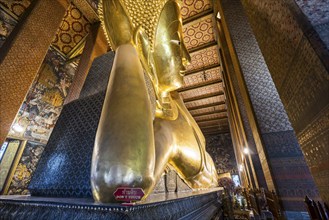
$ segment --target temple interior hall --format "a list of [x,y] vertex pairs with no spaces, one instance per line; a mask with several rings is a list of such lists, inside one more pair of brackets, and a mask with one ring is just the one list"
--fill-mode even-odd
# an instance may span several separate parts
[[[249,219],[304,220],[308,219],[329,220],[329,0],[70,0],[0,0],[0,219]],[[161,71],[176,73],[167,78],[161,76]],[[128,44],[124,44],[126,35],[131,37]],[[179,73],[177,63],[185,70]]]

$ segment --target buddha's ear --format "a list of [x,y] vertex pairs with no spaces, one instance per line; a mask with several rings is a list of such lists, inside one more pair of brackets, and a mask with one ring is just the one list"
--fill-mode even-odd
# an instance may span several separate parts
[[151,51],[151,47],[149,39],[143,28],[140,25],[136,30],[134,34],[134,44],[135,44],[139,54],[140,58],[141,61],[144,68],[147,72],[151,71],[151,70],[153,63],[153,56]]
[[128,44],[132,42],[133,34],[133,25],[127,12],[124,6],[122,5],[120,0],[102,0],[99,4],[99,8],[98,10],[103,28],[108,41],[109,41],[110,45],[114,50],[121,45]]
[[135,45],[140,58],[140,60],[144,69],[150,78],[151,79],[156,96],[158,95],[157,91],[158,85],[158,78],[156,73],[154,60],[153,57],[153,52],[151,48],[151,44],[147,35],[144,30],[140,27],[138,27],[134,33],[134,43]]

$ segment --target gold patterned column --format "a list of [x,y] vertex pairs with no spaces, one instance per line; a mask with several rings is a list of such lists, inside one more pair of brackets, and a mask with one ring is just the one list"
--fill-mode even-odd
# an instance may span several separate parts
[[66,104],[78,98],[83,85],[89,70],[94,59],[95,58],[107,52],[107,48],[108,48],[106,39],[102,29],[99,23],[94,23],[91,27],[90,32],[86,40],[85,46],[79,62],[79,65],[69,92],[65,100],[65,104]]
[[0,105],[1,109],[0,118],[0,143],[3,142],[18,111],[31,84],[42,63],[48,49],[65,12],[64,4],[53,0],[38,0],[33,10],[24,22],[14,39],[11,48],[9,49],[0,66]]

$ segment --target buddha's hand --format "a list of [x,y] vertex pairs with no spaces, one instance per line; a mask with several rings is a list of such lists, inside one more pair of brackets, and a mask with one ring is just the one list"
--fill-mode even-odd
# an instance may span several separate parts
[[108,38],[109,42],[111,46],[114,50],[121,45],[128,44],[133,42],[133,26],[120,0],[101,0],[99,6],[99,12],[104,30]]

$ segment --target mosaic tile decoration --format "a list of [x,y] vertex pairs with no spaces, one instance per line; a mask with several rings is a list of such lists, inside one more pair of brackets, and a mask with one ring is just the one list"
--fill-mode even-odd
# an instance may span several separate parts
[[183,19],[185,19],[189,17],[191,17],[209,9],[211,9],[212,5],[210,0],[183,0],[181,6],[181,14]]
[[267,152],[269,156],[269,160],[278,190],[278,193],[283,203],[286,210],[293,211],[306,211],[306,209],[303,198],[307,195],[314,199],[318,198],[318,192],[308,167],[303,157],[303,155],[293,131],[284,131],[282,132],[267,133],[262,135],[266,147]]
[[112,68],[114,57],[114,52],[109,52],[105,54],[94,59],[94,60],[90,68],[92,72],[92,74],[88,74],[85,80],[85,82],[81,90],[79,98],[83,98],[97,93],[107,88],[108,81],[103,79],[107,79],[109,75],[109,72],[103,70],[111,70]]
[[33,198],[28,199],[24,198],[0,199],[0,211],[2,219],[30,219],[34,220],[39,219],[81,219],[85,220],[89,219],[98,220],[117,220],[140,219],[171,219],[200,219],[200,212],[203,219],[210,219],[215,216],[222,216],[222,211],[217,208],[221,206],[218,194],[223,192],[220,190],[204,191],[207,193],[196,193],[192,192],[184,193],[185,196],[178,197],[174,194],[169,194],[163,200],[156,202],[145,204],[139,204],[132,206],[124,206],[117,204],[97,204],[91,199],[79,199],[45,198]]
[[27,195],[30,193],[27,189],[29,183],[38,163],[44,149],[44,145],[42,145],[30,142],[27,142],[21,158],[15,172],[9,188],[8,195]]
[[295,0],[295,1],[305,14],[314,26],[315,25],[327,23],[329,22],[329,5],[327,0],[319,1],[311,1]]
[[329,20],[328,22],[324,24],[320,24],[316,26],[315,27],[316,32],[318,33],[323,42],[326,46],[326,49],[329,50]]
[[[278,89],[281,98],[293,127],[299,140],[309,137],[307,142],[301,141],[300,143],[306,159],[306,161],[312,161],[310,168],[314,179],[320,192],[322,200],[329,203],[329,163],[324,163],[320,160],[313,160],[313,154],[309,152],[321,152],[321,155],[328,155],[328,132],[322,133],[313,133],[310,128],[314,126],[316,127],[321,123],[324,130],[328,130],[329,124],[323,124],[327,119],[329,110],[328,105],[329,101],[328,97],[329,91],[328,64],[329,64],[328,45],[324,45],[322,41],[329,42],[328,40],[321,39],[318,35],[329,37],[326,18],[323,21],[320,15],[327,11],[328,7],[327,1],[303,1],[297,0],[297,4],[304,4],[304,6],[310,13],[308,14],[315,17],[321,24],[311,27],[309,20],[305,20],[300,10],[296,4],[295,0],[285,1],[276,1],[266,0],[258,1],[243,0],[244,7],[260,47],[265,58],[273,79]],[[318,25],[325,29],[317,33],[312,29],[318,30]],[[323,14],[327,16],[328,12]]]
[[91,160],[96,132],[105,95],[105,92],[101,92],[94,95],[81,99],[76,100],[64,106],[62,113],[59,118],[56,126],[49,140],[28,188],[32,196],[57,197],[91,197],[90,175],[91,165]]
[[[279,89],[282,84],[288,82],[286,76],[292,71],[291,67],[296,63],[300,62],[295,56],[294,51],[300,46],[301,38],[301,32],[296,23],[291,16],[288,8],[284,6],[282,1],[254,1],[251,3],[244,2],[247,8],[246,12],[252,15],[253,32],[247,21],[244,9],[240,2],[236,0],[225,3],[224,12],[226,17],[232,38],[241,66],[260,130],[261,136],[269,164],[269,170],[263,170],[265,176],[271,172],[278,191],[283,203],[285,210],[298,211],[304,210],[304,204],[301,202],[308,191],[314,193],[315,186],[308,169],[282,103],[272,80],[272,76],[276,84]],[[308,71],[308,67],[304,68],[294,74],[295,77],[300,78],[293,81],[293,86],[301,87],[297,80],[301,80],[301,75]],[[268,62],[270,69],[274,59],[280,60],[284,66],[277,65],[274,69],[271,69],[271,75],[266,65]],[[274,15],[266,17],[266,19],[258,19],[268,13],[271,15],[274,11],[280,11]],[[298,106],[305,106],[305,94],[302,99],[298,102]],[[285,74],[276,78],[273,73],[279,74],[282,69],[285,69]],[[263,54],[267,55],[266,64],[262,55]],[[253,34],[258,32],[257,41]],[[318,86],[311,86],[308,82],[308,87],[314,88]],[[261,162],[266,160],[266,158],[261,158]],[[265,37],[268,33],[272,33],[269,36]],[[285,38],[281,43],[280,38]],[[261,52],[259,46],[263,47]],[[290,101],[293,96],[289,96]],[[303,53],[301,50],[298,55]],[[288,59],[281,59],[285,57]]]
[[183,26],[183,30],[184,42],[188,50],[201,46],[207,43],[215,41],[213,30],[213,24],[212,20],[213,14],[206,16],[191,22],[190,22]]
[[252,132],[247,114],[246,108],[242,97],[239,88],[236,76],[232,73],[231,78],[237,102],[240,112],[241,117],[243,122],[243,126],[245,131],[248,146],[252,153],[251,155],[252,159],[252,161],[256,174],[259,186],[264,188],[268,190],[263,170],[255,142]]
[[237,13],[237,10],[243,11],[242,5],[236,1],[231,1],[230,6],[225,8],[224,12],[227,19],[228,25],[234,45],[244,76],[245,81],[250,95],[250,97],[260,129],[262,133],[288,130],[292,130],[292,128],[276,88],[257,42],[244,13]]

